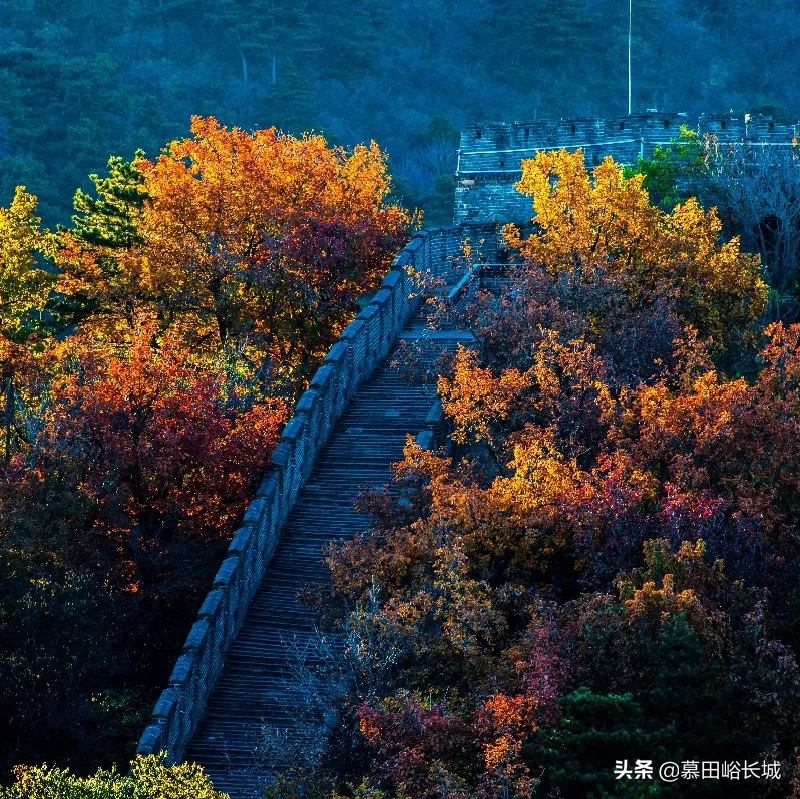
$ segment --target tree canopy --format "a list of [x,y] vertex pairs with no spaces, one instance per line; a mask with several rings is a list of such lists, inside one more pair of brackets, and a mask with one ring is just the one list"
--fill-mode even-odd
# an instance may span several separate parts
[[[615,779],[614,763],[627,755],[661,761],[751,761],[779,763],[781,781],[759,786],[768,795],[794,797],[797,772],[797,565],[799,561],[800,326],[768,323],[760,259],[741,252],[737,241],[719,242],[720,219],[691,200],[666,213],[650,202],[641,175],[626,177],[610,159],[588,173],[580,156],[560,151],[526,162],[518,189],[533,196],[531,234],[508,227],[506,237],[517,253],[504,286],[478,294],[461,313],[460,321],[476,334],[476,346],[457,350],[436,382],[450,433],[450,450],[425,451],[410,438],[390,491],[365,494],[362,505],[373,514],[372,531],[329,547],[332,586],[316,598],[327,624],[343,633],[346,647],[338,673],[348,675],[347,691],[338,708],[342,721],[325,762],[276,794],[329,789],[346,779],[380,795],[403,797],[718,796],[721,783],[701,781],[631,783]],[[754,796],[753,784],[728,782],[727,796]]]
[[[14,763],[45,760],[87,771],[101,764],[126,762],[229,541],[266,468],[291,407],[334,340],[359,309],[358,299],[373,290],[413,228],[414,217],[390,199],[386,157],[375,143],[350,150],[329,145],[321,135],[292,136],[271,128],[250,133],[196,116],[190,137],[168,143],[156,159],[110,157],[106,174],[90,176],[95,190],[75,193],[73,226],[52,232],[41,226],[35,197],[19,186],[9,207],[0,209],[0,356],[4,410],[0,473],[0,717],[4,718],[0,763],[3,781]],[[86,783],[55,770],[21,772],[14,796],[47,794],[63,783],[78,796],[108,783],[110,795],[150,796],[133,783],[103,771]]]

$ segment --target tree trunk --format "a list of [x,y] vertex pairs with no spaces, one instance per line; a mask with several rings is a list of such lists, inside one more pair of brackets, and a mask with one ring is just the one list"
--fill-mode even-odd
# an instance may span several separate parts
[[11,431],[14,419],[13,392],[13,384],[12,377],[8,375],[5,382],[5,395],[6,399],[5,412],[5,461],[7,465],[10,461],[11,447]]
[[239,51],[242,67],[243,81],[246,87],[248,84],[248,75],[246,58],[242,49],[240,47]]

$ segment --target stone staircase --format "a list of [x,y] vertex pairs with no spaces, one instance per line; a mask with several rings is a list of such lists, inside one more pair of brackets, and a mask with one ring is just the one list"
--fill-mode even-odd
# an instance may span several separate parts
[[[268,772],[253,752],[264,731],[278,731],[279,746],[269,757],[272,770],[286,766],[281,757],[307,744],[308,728],[298,720],[298,710],[308,702],[307,689],[292,675],[298,664],[295,652],[307,650],[314,662],[315,621],[313,612],[297,598],[301,588],[329,580],[329,571],[322,559],[322,551],[333,538],[348,538],[369,528],[369,518],[354,511],[353,500],[366,487],[384,486],[390,479],[390,465],[401,458],[407,435],[416,436],[424,428],[435,399],[432,388],[408,384],[391,363],[394,349],[358,388],[322,450],[283,527],[280,541],[247,613],[242,628],[228,651],[223,672],[209,699],[204,716],[186,750],[185,759],[203,764],[217,789],[229,793],[233,799],[247,799],[261,795]],[[457,331],[427,331],[424,311],[418,311],[409,321],[399,339],[431,338],[436,346],[425,348],[428,353],[454,348],[472,337]]]

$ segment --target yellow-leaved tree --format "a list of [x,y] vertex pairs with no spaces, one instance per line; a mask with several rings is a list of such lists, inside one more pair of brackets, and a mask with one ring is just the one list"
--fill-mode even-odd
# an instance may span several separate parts
[[67,769],[46,766],[36,767],[18,766],[14,768],[15,781],[9,788],[0,788],[0,799],[229,799],[227,794],[215,790],[201,767],[193,763],[167,765],[165,753],[157,755],[139,756],[134,760],[129,774],[121,774],[113,768],[109,770],[101,768],[88,777],[80,777],[73,774]]
[[86,295],[89,312],[84,321],[101,337],[124,338],[134,319],[144,312],[157,319],[161,327],[179,330],[190,348],[202,358],[233,352],[244,353],[259,365],[266,357],[290,381],[309,372],[358,309],[357,301],[388,269],[395,252],[407,241],[411,215],[388,199],[390,183],[385,156],[374,142],[349,150],[330,146],[321,135],[290,136],[272,128],[250,132],[222,126],[213,118],[193,117],[190,137],[169,143],[156,159],[135,158],[136,189],[145,199],[133,217],[137,232],[126,248],[110,248],[74,235],[64,235],[60,257],[65,269],[60,285],[64,293]]
[[617,277],[633,308],[671,297],[681,316],[704,336],[711,336],[718,346],[728,343],[732,331],[741,330],[765,312],[768,292],[758,257],[741,252],[739,238],[721,241],[722,225],[715,208],[705,211],[693,197],[667,213],[651,203],[640,174],[625,179],[622,168],[609,157],[591,171],[587,170],[581,150],[571,153],[564,150],[539,153],[534,159],[522,161],[522,179],[515,185],[519,192],[533,197],[533,233],[524,239],[517,227],[508,224],[503,231],[510,246],[518,247],[522,256],[545,270],[565,288],[595,282],[601,274]]
[[8,208],[0,208],[0,335],[13,339],[23,337],[36,326],[37,314],[40,316],[55,279],[54,274],[42,268],[42,260],[53,253],[53,239],[50,233],[41,229],[41,219],[35,214],[37,198],[19,185]]

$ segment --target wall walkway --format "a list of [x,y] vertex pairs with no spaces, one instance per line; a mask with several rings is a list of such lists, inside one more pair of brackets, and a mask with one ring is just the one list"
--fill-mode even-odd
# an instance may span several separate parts
[[[290,707],[299,701],[286,687],[291,646],[308,640],[314,618],[296,599],[298,587],[327,578],[321,550],[333,538],[350,536],[367,528],[368,520],[355,513],[351,500],[365,487],[385,484],[391,463],[401,458],[405,437],[434,424],[428,417],[434,400],[422,387],[406,385],[387,359],[401,337],[412,338],[424,334],[418,313],[419,275],[432,275],[454,285],[465,273],[458,260],[463,240],[470,239],[476,260],[494,261],[499,241],[495,224],[456,226],[417,233],[398,256],[371,304],[343,331],[302,396],[272,457],[272,464],[247,512],[194,624],[137,750],[141,755],[165,750],[173,763],[190,757],[208,768],[216,787],[229,792],[234,799],[250,796],[260,775],[251,758],[256,738],[264,725],[285,730],[288,748],[300,733]],[[463,334],[453,331],[437,336],[437,345],[453,348]]]

